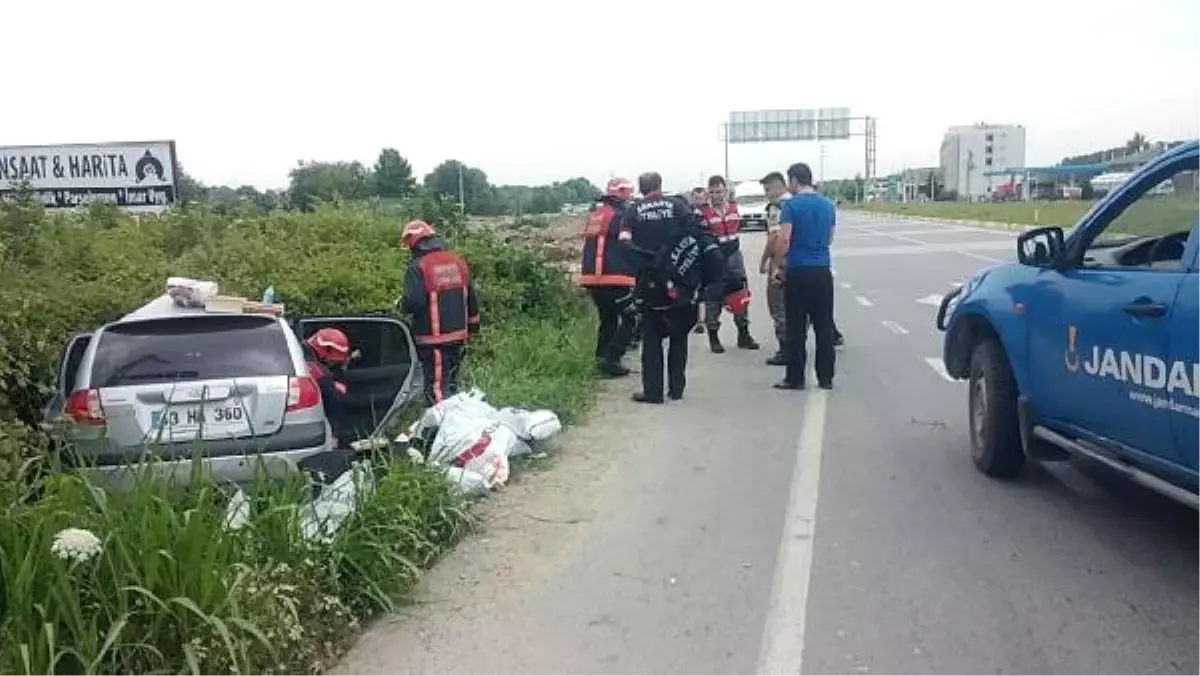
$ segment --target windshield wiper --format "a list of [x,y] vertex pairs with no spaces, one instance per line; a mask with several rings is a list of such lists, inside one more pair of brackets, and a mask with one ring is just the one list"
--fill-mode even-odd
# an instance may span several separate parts
[[124,379],[127,373],[141,364],[150,361],[154,361],[165,364],[169,362],[155,354],[147,354],[130,361],[117,368],[105,381],[103,387],[111,387],[117,385],[120,381]]

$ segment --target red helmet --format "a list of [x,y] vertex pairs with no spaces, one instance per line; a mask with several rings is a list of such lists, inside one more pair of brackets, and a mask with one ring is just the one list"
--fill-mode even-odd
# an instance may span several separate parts
[[731,313],[736,315],[740,314],[748,309],[751,301],[751,295],[749,289],[743,286],[742,288],[729,294],[724,297],[723,304]]
[[610,179],[607,183],[605,191],[605,196],[616,197],[625,200],[631,199],[633,195],[634,189],[633,183],[628,179],[619,177],[615,177]]
[[350,343],[344,332],[335,328],[322,328],[310,336],[305,342],[321,362],[336,364],[345,364],[349,362],[351,353]]
[[401,247],[410,249],[420,241],[436,234],[432,226],[422,220],[413,220],[403,227],[400,243]]

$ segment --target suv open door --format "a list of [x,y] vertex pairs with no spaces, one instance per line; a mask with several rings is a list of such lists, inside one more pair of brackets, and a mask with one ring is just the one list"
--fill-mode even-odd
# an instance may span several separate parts
[[296,318],[293,322],[295,332],[302,342],[322,328],[336,328],[345,333],[356,356],[346,368],[345,375],[347,391],[341,407],[345,420],[337,421],[342,434],[350,438],[339,438],[340,445],[374,436],[383,431],[399,411],[423,390],[423,381],[411,331],[404,322],[387,316],[311,316]]
[[50,399],[42,409],[42,428],[48,430],[53,430],[57,425],[64,412],[65,403],[70,394],[74,391],[77,373],[85,352],[93,336],[91,332],[75,334],[65,345],[61,352],[58,364],[58,371],[55,390]]

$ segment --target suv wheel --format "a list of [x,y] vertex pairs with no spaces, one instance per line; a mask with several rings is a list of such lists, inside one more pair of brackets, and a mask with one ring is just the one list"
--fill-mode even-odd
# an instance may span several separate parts
[[989,339],[974,345],[970,360],[968,404],[972,459],[977,468],[986,475],[994,477],[1012,477],[1020,472],[1026,460],[1021,444],[1017,408],[1016,385],[1003,350],[997,341]]

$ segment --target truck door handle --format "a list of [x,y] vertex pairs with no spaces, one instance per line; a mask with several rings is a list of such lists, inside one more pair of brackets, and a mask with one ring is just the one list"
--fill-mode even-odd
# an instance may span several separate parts
[[1127,314],[1144,317],[1161,317],[1165,315],[1167,308],[1165,304],[1151,301],[1150,299],[1139,299],[1125,305],[1123,309]]

